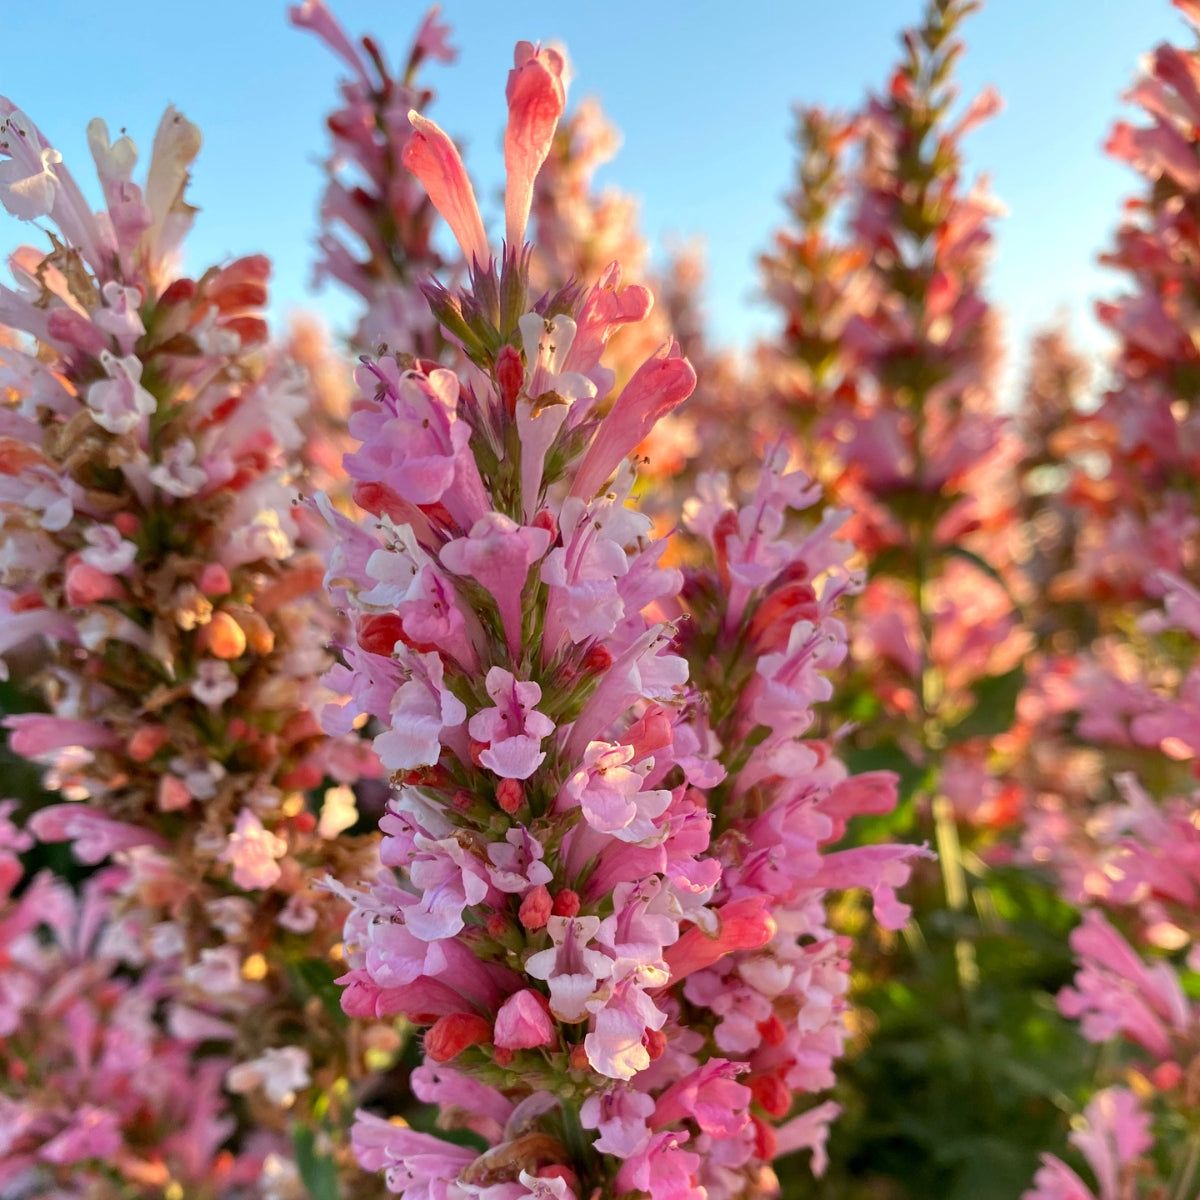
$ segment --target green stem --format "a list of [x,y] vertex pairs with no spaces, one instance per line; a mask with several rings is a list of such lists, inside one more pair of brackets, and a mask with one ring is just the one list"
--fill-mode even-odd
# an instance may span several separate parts
[[1192,1195],[1192,1191],[1200,1161],[1200,1130],[1189,1138],[1187,1155],[1181,1170],[1181,1174],[1177,1185],[1171,1193],[1171,1200],[1196,1200]]

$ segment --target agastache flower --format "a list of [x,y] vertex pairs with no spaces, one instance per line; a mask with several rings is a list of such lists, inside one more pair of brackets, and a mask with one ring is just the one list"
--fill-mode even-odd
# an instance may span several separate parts
[[431,240],[436,214],[425,193],[404,165],[410,146],[420,135],[409,122],[409,112],[427,109],[433,93],[416,82],[419,70],[429,59],[447,64],[456,57],[436,6],[426,14],[414,36],[406,59],[393,71],[373,38],[352,39],[321,0],[308,0],[289,9],[292,23],[317,35],[350,72],[339,84],[340,104],[326,119],[333,146],[325,165],[328,179],[320,205],[321,227],[316,275],[319,281],[331,279],[354,292],[364,305],[353,335],[354,346],[365,352],[386,343],[429,354],[438,351],[437,331],[419,287],[426,273],[446,265]]
[[[822,1089],[841,1044],[848,964],[824,917],[825,888],[873,887],[887,917],[900,913],[893,896],[918,848],[830,861],[825,882],[823,848],[840,838],[853,811],[889,807],[882,780],[856,794],[827,744],[804,740],[845,642],[832,609],[850,585],[844,574],[802,603],[772,604],[751,638],[744,630],[787,568],[811,580],[844,570],[832,523],[795,540],[784,534],[784,510],[816,502],[809,482],[769,470],[759,506],[774,517],[718,552],[742,580],[735,612],[684,605],[684,573],[664,562],[666,546],[634,506],[637,446],[693,389],[696,373],[672,344],[637,369],[609,408],[597,416],[608,336],[650,310],[645,288],[622,288],[615,263],[590,287],[567,287],[534,301],[523,242],[532,180],[547,155],[562,106],[562,56],[521,43],[509,85],[507,250],[491,255],[463,164],[444,133],[418,117],[405,154],[473,264],[465,288],[425,287],[433,311],[468,362],[457,370],[396,355],[365,361],[352,431],[363,443],[347,459],[359,501],[374,518],[357,526],[320,501],[336,542],[327,579],[354,626],[341,663],[328,678],[349,700],[327,712],[332,729],[358,711],[380,721],[374,744],[393,776],[380,853],[384,869],[355,893],[346,925],[343,1007],[353,1018],[397,1014],[426,1029],[421,1086],[430,1097],[486,1087],[489,1115],[444,1109],[443,1121],[485,1134],[483,1154],[361,1115],[354,1139],[361,1164],[407,1195],[582,1198],[611,1190],[732,1198],[769,1173],[773,1137],[748,1105],[766,1096],[773,1120],[788,1115],[792,1088]],[[718,996],[738,986],[771,1039],[755,1034],[736,1055],[724,1050]],[[684,657],[692,641],[760,647],[750,668],[698,661],[691,686]],[[754,682],[758,665],[780,684],[769,721]],[[820,1122],[796,1138],[819,1147]],[[579,1142],[580,1125],[598,1132],[593,1148]]]
[[[85,864],[118,858],[124,868],[111,903],[123,916],[124,959],[139,969],[137,1001],[179,1020],[190,1042],[139,1073],[169,1080],[190,1069],[198,1088],[195,1164],[201,1187],[225,1185],[204,1173],[215,1123],[207,1092],[234,1040],[243,1062],[294,1058],[308,1049],[275,1044],[281,1028],[305,1030],[305,995],[293,987],[298,961],[319,973],[337,936],[331,896],[311,886],[326,875],[360,877],[373,854],[343,832],[336,848],[307,809],[305,793],[326,778],[349,785],[378,767],[354,737],[323,740],[314,714],[328,699],[319,682],[338,620],[318,592],[322,572],[311,548],[319,529],[292,505],[303,471],[296,417],[304,398],[265,343],[268,261],[254,255],[184,278],[176,267],[179,247],[196,211],[185,200],[188,172],[200,146],[199,130],[172,108],[160,121],[145,176],[135,182],[136,147],[94,122],[88,138],[100,179],[105,211],[93,214],[70,173],[41,133],[7,101],[0,101],[0,197],[13,212],[54,225],[48,253],[25,247],[11,258],[19,282],[40,275],[40,292],[0,287],[3,443],[0,453],[5,599],[0,616],[0,645],[9,656],[35,638],[38,659],[28,686],[50,712],[9,718],[13,749],[46,767],[45,784],[55,797],[28,822],[40,840],[67,842]],[[128,1104],[154,1112],[166,1104],[117,1074],[109,1087],[70,1095],[80,1121],[50,1141],[50,1159],[63,1165],[103,1157],[122,1161]],[[332,1028],[315,1034],[326,1069],[344,1070],[352,1051]],[[295,1111],[308,1112],[310,1080],[296,1071],[267,1090],[295,1094]],[[103,958],[96,963],[95,1005],[121,990]],[[225,901],[239,899],[258,917],[240,920]],[[87,1002],[79,1002],[77,1037],[86,1043]],[[215,1042],[213,1056],[192,1059],[196,1042]],[[280,1014],[279,1026],[258,1020],[265,1005]],[[222,1117],[213,1153],[233,1129]]]

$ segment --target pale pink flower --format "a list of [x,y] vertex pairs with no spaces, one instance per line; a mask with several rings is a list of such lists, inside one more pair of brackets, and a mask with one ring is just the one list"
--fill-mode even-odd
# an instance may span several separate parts
[[84,535],[88,545],[79,555],[85,563],[108,574],[115,575],[122,573],[133,563],[137,554],[136,544],[124,538],[115,526],[102,524],[89,527]]
[[542,695],[540,686],[531,681],[518,681],[512,673],[500,667],[491,667],[486,678],[486,689],[495,706],[483,709],[470,718],[468,728],[472,738],[486,746],[479,754],[481,763],[500,777],[521,780],[528,779],[547,757],[540,743],[555,730],[554,723],[535,708]]
[[280,877],[281,871],[278,862],[287,852],[287,841],[266,829],[258,815],[244,807],[239,813],[234,830],[229,835],[221,860],[231,865],[233,882],[239,887],[249,890],[270,888]]
[[634,747],[594,741],[588,745],[580,768],[564,782],[559,804],[579,805],[588,824],[598,832],[608,834],[629,843],[643,843],[660,835],[656,822],[671,803],[671,792],[662,789],[642,790],[646,776],[653,767],[653,759],[645,759],[633,767]]
[[190,689],[196,700],[211,710],[217,710],[238,692],[238,680],[231,667],[227,662],[215,659],[204,659],[197,666],[195,676]]
[[142,420],[156,409],[156,400],[140,383],[143,368],[141,360],[134,356],[118,358],[106,350],[101,352],[100,359],[108,378],[92,384],[87,393],[87,404],[98,425],[112,433],[124,434],[138,427]]
[[587,1007],[599,984],[611,974],[614,961],[601,951],[588,948],[599,930],[600,920],[593,916],[570,918],[551,916],[546,927],[554,946],[529,956],[525,962],[525,970],[531,977],[546,982],[549,986],[551,1012],[561,1021],[571,1022],[583,1019],[587,1012]]
[[207,472],[196,463],[197,454],[195,444],[189,440],[182,440],[174,443],[163,451],[158,464],[150,468],[147,478],[157,487],[175,498],[185,498],[193,496],[203,488],[208,480]]
[[492,595],[500,615],[510,650],[514,655],[522,641],[522,617],[521,596],[531,567],[545,555],[550,543],[550,533],[543,528],[519,525],[508,516],[491,511],[473,524],[467,537],[448,542],[441,550],[441,563],[457,575],[473,577]]
[[461,725],[467,718],[466,706],[444,685],[442,660],[434,653],[414,655],[410,661],[411,676],[397,691],[392,702],[391,729],[375,737],[374,746],[382,764],[391,771],[436,764],[441,752],[441,741],[444,731]]
[[230,1068],[226,1075],[226,1086],[235,1094],[244,1094],[260,1088],[270,1102],[284,1108],[291,1107],[298,1092],[310,1084],[310,1055],[301,1046],[270,1047],[256,1058],[238,1064]]

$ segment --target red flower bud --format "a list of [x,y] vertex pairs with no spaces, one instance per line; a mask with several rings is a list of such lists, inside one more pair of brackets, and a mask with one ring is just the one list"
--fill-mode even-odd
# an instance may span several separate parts
[[513,815],[518,811],[524,802],[524,790],[519,780],[505,778],[499,784],[496,791],[496,800],[498,805],[506,814]]
[[1184,1072],[1177,1062],[1168,1061],[1159,1064],[1152,1070],[1150,1078],[1156,1089],[1160,1091],[1169,1091],[1174,1089],[1183,1081]]
[[492,1031],[491,1023],[481,1016],[473,1013],[454,1013],[440,1017],[426,1033],[424,1042],[426,1054],[437,1063],[449,1062],[470,1046],[486,1044],[491,1041]]
[[536,1173],[536,1177],[546,1179],[559,1179],[566,1182],[573,1195],[579,1193],[579,1181],[577,1175],[570,1167],[559,1164],[541,1167]]
[[766,1044],[770,1046],[777,1046],[783,1043],[787,1034],[786,1027],[777,1015],[773,1014],[768,1018],[758,1024],[757,1029]]
[[563,889],[555,896],[552,908],[552,915],[569,918],[577,915],[581,907],[581,902],[578,893],[570,889]]
[[504,345],[495,358],[495,374],[503,404],[510,416],[515,414],[517,399],[524,382],[524,367],[520,352],[517,348],[511,345]]
[[315,814],[307,810],[303,810],[292,818],[291,823],[293,828],[298,832],[304,834],[311,833],[316,828],[317,822],[317,818]]
[[384,614],[369,616],[362,620],[358,632],[358,642],[361,648],[370,653],[386,657],[391,657],[397,642],[403,640],[403,627],[401,619],[397,614]]
[[544,885],[538,885],[530,890],[523,899],[519,909],[519,918],[525,930],[534,931],[545,928],[552,911],[552,903],[549,891]]
[[661,1057],[667,1048],[667,1037],[659,1030],[646,1030],[642,1038],[642,1043],[652,1061],[655,1061]]
[[584,656],[582,666],[586,672],[597,674],[607,671],[611,667],[613,660],[611,652],[603,645],[597,643],[590,647]]
[[537,512],[530,523],[532,527],[545,529],[551,536],[552,542],[558,540],[559,530],[556,518],[551,510],[546,507]]
[[169,732],[165,727],[149,725],[138,728],[130,738],[128,745],[128,751],[130,756],[135,762],[142,763],[148,762],[169,739]]
[[754,1077],[749,1082],[754,1101],[772,1117],[780,1118],[786,1115],[791,1106],[792,1100],[791,1092],[778,1075],[768,1074]]
[[770,1162],[777,1156],[777,1138],[773,1128],[756,1116],[752,1116],[751,1120],[753,1127],[754,1136],[755,1156],[763,1161]]
[[226,595],[231,591],[232,585],[227,569],[221,563],[208,563],[203,568],[200,574],[198,584],[202,593],[209,597],[214,597]]

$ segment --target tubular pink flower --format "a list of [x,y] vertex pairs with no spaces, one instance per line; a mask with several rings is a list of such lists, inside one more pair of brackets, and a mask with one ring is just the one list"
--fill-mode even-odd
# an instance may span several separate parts
[[531,567],[545,555],[550,543],[549,533],[545,529],[520,525],[501,513],[494,512],[485,515],[473,524],[467,537],[449,542],[441,549],[441,563],[456,574],[470,576],[483,585],[495,600],[511,652],[515,653],[521,642],[521,593]]
[[450,227],[468,263],[484,268],[490,260],[490,252],[474,191],[457,148],[450,137],[432,121],[424,117],[414,109],[408,115],[414,132],[405,146],[402,156],[403,165],[419,179],[434,206]]
[[580,465],[573,481],[571,495],[586,499],[590,499],[610,477],[624,459],[647,435],[656,422],[683,402],[694,390],[696,382],[695,372],[675,343],[670,343],[644,364],[629,382],[603,421],[599,432]]
[[515,251],[523,245],[533,194],[534,181],[549,153],[556,128],[565,108],[564,59],[553,48],[536,48],[528,42],[518,42],[514,55],[514,66],[509,74],[506,88],[509,116],[504,141],[504,151],[507,180],[505,198],[506,242]]
[[719,927],[714,937],[698,927],[690,929],[664,954],[672,983],[676,983],[693,973],[710,966],[729,954],[746,949],[757,949],[767,944],[776,933],[775,921],[766,909],[765,898],[758,896],[735,902],[721,909]]

